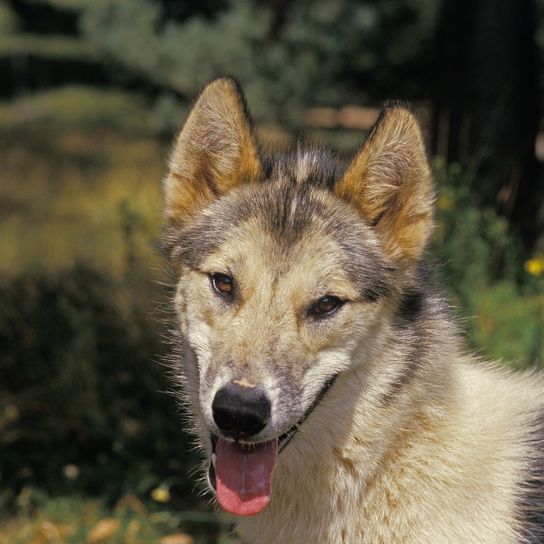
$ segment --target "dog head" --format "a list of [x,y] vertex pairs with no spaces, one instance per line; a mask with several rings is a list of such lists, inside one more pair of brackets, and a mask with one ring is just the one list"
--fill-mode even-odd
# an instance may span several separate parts
[[165,184],[167,226],[163,240],[178,275],[175,304],[184,357],[179,367],[199,437],[212,462],[211,480],[223,508],[240,515],[259,512],[268,503],[271,475],[277,456],[316,407],[339,375],[372,363],[375,353],[382,349],[388,326],[423,252],[432,227],[432,196],[431,177],[419,128],[412,114],[398,106],[385,110],[361,150],[347,166],[325,151],[300,147],[280,157],[266,157],[259,152],[243,95],[234,80],[223,78],[209,84],[197,100],[177,140]]

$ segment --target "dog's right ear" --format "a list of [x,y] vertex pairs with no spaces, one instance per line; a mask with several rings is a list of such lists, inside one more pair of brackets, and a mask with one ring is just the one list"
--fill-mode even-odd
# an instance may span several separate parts
[[236,81],[230,78],[220,78],[210,83],[203,91],[196,102],[178,137],[171,159],[169,172],[165,180],[166,216],[170,224],[182,226],[188,222],[194,213],[240,184],[253,182],[261,178],[261,167],[253,134],[251,121],[246,108],[245,98]]

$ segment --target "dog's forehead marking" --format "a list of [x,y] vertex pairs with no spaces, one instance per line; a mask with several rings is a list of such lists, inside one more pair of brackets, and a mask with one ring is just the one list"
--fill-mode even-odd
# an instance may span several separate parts
[[[299,148],[296,155],[296,159],[294,162],[294,167],[288,163],[285,166],[285,174],[287,179],[291,178],[291,180],[297,187],[309,181],[312,175],[312,173],[317,171],[319,157],[316,151],[308,149],[303,149]],[[295,224],[295,220],[297,213],[297,209],[299,202],[299,194],[297,190],[292,193],[291,199],[290,210],[288,220],[288,224],[292,226]],[[289,169],[294,170],[294,175],[290,175]]]
[[298,143],[296,148],[277,156],[272,155],[263,157],[267,181],[280,181],[292,187],[299,187],[306,186],[331,190],[335,184],[343,177],[347,164],[344,160],[332,153],[317,147],[307,146],[302,143]]
[[292,225],[294,222],[296,216],[297,210],[297,194],[295,193],[292,197],[291,201],[289,217],[289,223]]
[[303,150],[299,148],[297,151],[295,171],[295,180],[297,184],[299,184],[307,180],[313,171],[315,171],[318,163],[318,157],[316,152],[312,150]]

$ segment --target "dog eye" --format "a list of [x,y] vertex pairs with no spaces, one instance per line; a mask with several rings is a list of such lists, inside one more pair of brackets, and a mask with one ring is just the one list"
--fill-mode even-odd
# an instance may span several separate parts
[[333,296],[325,296],[318,300],[310,307],[308,312],[310,316],[319,318],[331,316],[333,314],[343,305],[345,301],[343,301],[337,297]]
[[210,275],[211,281],[213,288],[218,294],[223,295],[229,295],[229,296],[233,294],[233,279],[229,276],[225,274],[219,273],[214,273]]

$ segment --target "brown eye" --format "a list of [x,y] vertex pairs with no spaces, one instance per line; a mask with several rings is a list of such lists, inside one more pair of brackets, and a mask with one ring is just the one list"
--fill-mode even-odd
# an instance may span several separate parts
[[345,302],[337,297],[333,296],[325,296],[315,302],[309,309],[309,315],[319,318],[323,317],[327,317],[335,313]]
[[224,295],[231,296],[233,292],[233,279],[229,276],[225,274],[219,273],[215,273],[210,275],[212,285],[214,290],[219,294]]

